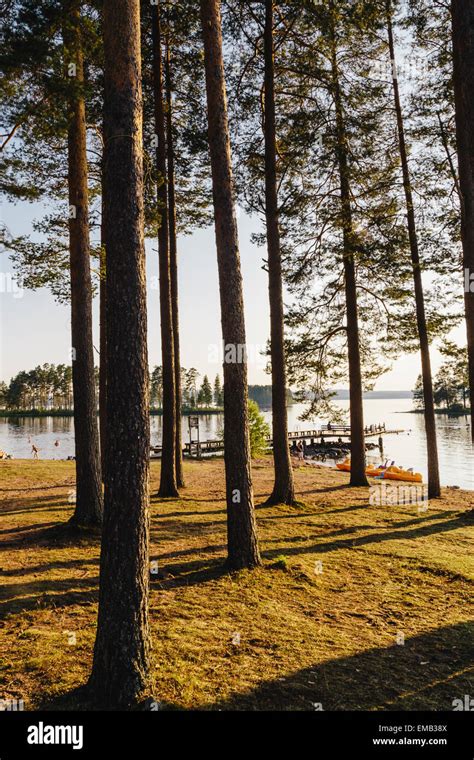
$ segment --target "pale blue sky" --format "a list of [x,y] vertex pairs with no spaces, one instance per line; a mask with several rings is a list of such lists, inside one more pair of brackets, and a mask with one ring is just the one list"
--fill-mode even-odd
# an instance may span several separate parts
[[[212,379],[222,366],[212,358],[221,339],[216,252],[213,229],[209,228],[182,238],[179,243],[180,326],[181,334],[182,365],[188,368],[194,365],[201,374],[207,373]],[[7,381],[20,370],[26,370],[47,362],[56,364],[69,362],[70,336],[68,307],[57,304],[46,288],[36,292],[26,291],[21,295],[3,287],[0,293],[0,379]],[[258,222],[241,213],[239,217],[240,246],[243,272],[247,339],[249,346],[249,383],[254,384],[267,384],[271,380],[264,370],[265,360],[259,355],[266,342],[269,332],[269,317],[267,283],[267,275],[262,269],[262,260],[266,251],[250,243],[251,233],[258,228]],[[158,267],[155,241],[148,240],[147,245],[149,351],[150,366],[161,363],[159,325],[159,294],[157,289]],[[392,370],[381,377],[376,386],[377,390],[401,390],[412,389],[419,373],[419,360],[417,354],[398,358]],[[41,206],[27,203],[3,205],[3,220],[13,234],[30,233],[32,220],[41,215]],[[1,255],[0,273],[5,283],[5,274],[13,270],[5,255]],[[98,299],[94,301],[94,326],[95,344],[98,349]],[[453,333],[453,338],[465,344],[464,332],[462,326]],[[433,351],[434,371],[439,366],[440,358],[437,351]]]

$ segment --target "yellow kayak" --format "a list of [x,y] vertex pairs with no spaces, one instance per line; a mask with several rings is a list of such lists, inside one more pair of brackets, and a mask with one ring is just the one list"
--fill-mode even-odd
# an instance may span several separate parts
[[383,478],[393,480],[421,483],[423,479],[420,473],[409,472],[398,467],[392,466],[383,471]]
[[[384,471],[383,469],[377,468],[370,464],[366,469],[366,473],[368,476],[375,477],[381,475]],[[346,459],[343,463],[336,463],[336,467],[340,470],[350,472],[351,466],[350,460]]]
[[[385,469],[381,468],[377,468],[370,464],[366,469],[366,474],[371,477],[383,477],[383,479],[397,480],[401,481],[422,483],[422,475],[418,473],[409,472],[395,466],[392,466]],[[351,464],[348,458],[344,462],[336,464],[337,469],[348,472],[351,470]]]

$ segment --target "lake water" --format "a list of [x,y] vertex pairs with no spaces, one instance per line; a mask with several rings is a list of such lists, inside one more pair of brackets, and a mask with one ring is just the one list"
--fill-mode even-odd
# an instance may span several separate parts
[[[366,425],[384,423],[388,429],[403,429],[405,433],[384,436],[384,456],[406,468],[412,467],[426,476],[425,434],[423,416],[409,413],[413,402],[409,399],[366,399],[364,403]],[[59,459],[74,455],[74,424],[72,418],[47,417],[43,418],[0,418],[0,448],[16,458],[31,458],[31,445],[33,441],[40,450],[40,458]],[[457,485],[463,488],[474,490],[474,447],[471,441],[469,418],[437,415],[438,441],[441,479],[442,485]],[[315,418],[305,423],[298,419],[305,407],[299,404],[289,407],[289,431],[317,429],[329,420]],[[220,415],[200,416],[200,440],[217,438],[221,436],[223,420]],[[151,419],[151,440],[154,445],[160,443],[162,418],[154,415]],[[189,441],[188,418],[183,416],[182,422],[183,442]],[[348,410],[349,402],[341,400],[335,403],[343,410]],[[271,412],[264,411],[265,418],[271,423]],[[57,449],[53,444],[57,439],[61,443]]]

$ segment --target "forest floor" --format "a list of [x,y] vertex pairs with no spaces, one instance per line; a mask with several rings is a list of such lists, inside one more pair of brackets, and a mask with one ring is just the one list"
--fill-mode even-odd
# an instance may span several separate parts
[[[186,486],[179,499],[158,500],[159,462],[151,462],[151,560],[158,562],[159,577],[151,575],[150,621],[152,626],[154,691],[162,709],[341,710],[452,710],[452,701],[474,693],[474,675],[472,659],[474,492],[446,490],[422,512],[416,505],[372,506],[367,489],[348,489],[348,474],[307,465],[295,466],[297,493],[303,505],[297,508],[262,506],[273,485],[271,460],[260,459],[253,466],[258,525],[263,564],[259,569],[230,574],[222,569],[226,537],[223,460],[185,463]],[[24,699],[25,709],[79,707],[73,690],[86,681],[90,669],[96,625],[99,537],[62,537],[54,531],[73,512],[74,462],[10,461],[0,463],[1,564],[0,698]]]

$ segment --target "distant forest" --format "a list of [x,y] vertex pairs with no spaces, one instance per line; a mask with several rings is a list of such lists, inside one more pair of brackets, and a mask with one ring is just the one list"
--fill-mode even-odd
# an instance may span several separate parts
[[[248,394],[250,399],[255,401],[260,408],[268,408],[272,406],[272,385],[248,385]],[[293,404],[294,402],[293,396],[290,389],[287,389],[287,404]]]

